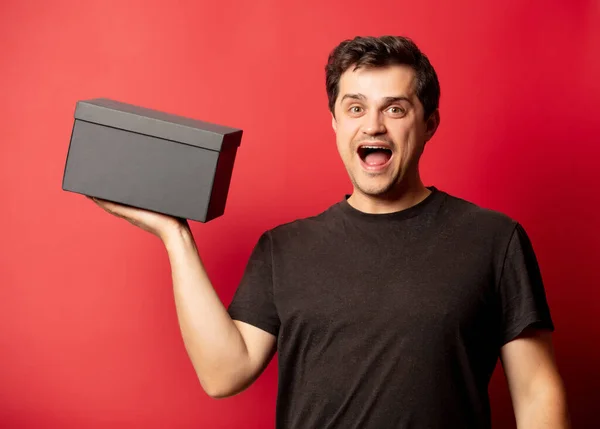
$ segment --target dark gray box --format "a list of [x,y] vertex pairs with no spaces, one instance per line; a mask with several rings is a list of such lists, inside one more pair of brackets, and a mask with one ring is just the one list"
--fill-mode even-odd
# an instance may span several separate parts
[[75,119],[65,167],[62,186],[63,190],[82,194],[178,217],[205,222],[222,215],[224,211],[236,154],[241,141],[242,130],[191,119],[107,99],[78,101],[74,115]]

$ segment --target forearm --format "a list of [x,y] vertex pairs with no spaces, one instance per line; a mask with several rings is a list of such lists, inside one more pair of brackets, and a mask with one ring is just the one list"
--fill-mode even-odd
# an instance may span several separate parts
[[533,396],[530,401],[524,403],[521,410],[516,409],[517,429],[571,429],[565,392],[562,386],[558,385],[550,388],[546,388]]
[[220,395],[237,375],[243,372],[249,358],[243,337],[229,315],[213,287],[201,261],[191,232],[186,227],[169,234],[164,240],[170,261],[177,314],[182,335],[186,349],[204,390],[210,395]]

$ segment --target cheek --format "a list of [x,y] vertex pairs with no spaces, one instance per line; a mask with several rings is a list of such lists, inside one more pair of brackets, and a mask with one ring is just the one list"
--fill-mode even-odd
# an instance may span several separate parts
[[341,122],[343,123],[338,123],[337,128],[336,135],[336,139],[338,146],[341,150],[350,150],[352,145],[353,140],[356,134],[355,130],[351,126],[352,124],[345,123]]
[[346,136],[338,134],[336,137],[336,141],[337,149],[339,154],[344,160],[348,160],[351,156],[352,149],[351,140],[346,137]]
[[398,149],[400,155],[397,159],[397,164],[406,166],[414,156],[414,154],[417,150],[418,134],[415,125],[409,122],[398,124],[397,125],[394,130],[390,133]]
[[419,140],[420,131],[417,125],[411,122],[406,122],[397,127],[394,134],[401,149],[411,151],[415,149]]

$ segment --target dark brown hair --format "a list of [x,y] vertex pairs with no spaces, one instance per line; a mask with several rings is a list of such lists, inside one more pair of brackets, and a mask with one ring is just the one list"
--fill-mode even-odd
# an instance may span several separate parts
[[334,107],[339,91],[339,81],[342,74],[352,66],[355,70],[361,67],[383,67],[391,65],[404,65],[412,67],[415,71],[416,77],[416,94],[424,108],[424,119],[427,120],[431,114],[438,108],[440,95],[440,88],[436,72],[427,58],[410,38],[399,36],[382,36],[380,37],[356,37],[351,40],[346,40],[341,43],[330,53],[326,67],[326,87],[330,111],[334,114]]

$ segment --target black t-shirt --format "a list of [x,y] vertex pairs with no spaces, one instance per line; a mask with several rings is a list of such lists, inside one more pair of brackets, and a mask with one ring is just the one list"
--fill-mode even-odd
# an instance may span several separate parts
[[500,348],[528,327],[554,330],[538,265],[530,241],[521,225],[503,214],[488,210],[431,187],[432,193],[418,205],[392,214],[366,214],[355,209],[344,199],[319,215],[276,227],[261,236],[251,256],[241,283],[228,309],[232,319],[244,321],[277,336],[279,379],[276,419],[276,429],[491,428],[488,385],[498,359]]

